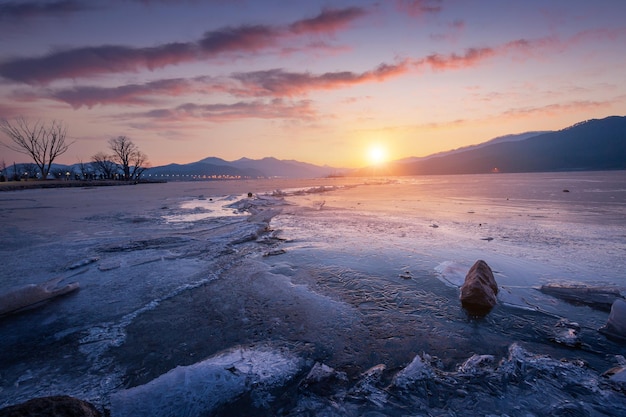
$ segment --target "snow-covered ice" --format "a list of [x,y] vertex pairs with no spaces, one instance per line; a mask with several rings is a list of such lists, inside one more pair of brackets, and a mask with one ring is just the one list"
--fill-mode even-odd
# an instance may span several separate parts
[[[29,190],[0,193],[0,253],[3,264],[0,291],[61,277],[60,285],[79,281],[81,289],[17,314],[0,317],[0,408],[38,396],[67,394],[111,410],[112,416],[173,414],[166,410],[186,410],[186,414],[331,415],[458,413],[462,409],[480,410],[486,414],[531,415],[599,410],[618,414],[626,410],[623,386],[601,374],[621,363],[626,346],[597,332],[608,319],[608,312],[570,303],[539,291],[542,284],[599,285],[625,294],[626,224],[626,173],[620,172],[415,177],[373,180],[351,179],[282,180],[152,184],[118,187]],[[459,304],[458,291],[468,269],[479,258],[490,264],[499,287],[498,304],[483,320],[469,318]],[[301,383],[315,366],[346,376],[322,381],[313,389]]]

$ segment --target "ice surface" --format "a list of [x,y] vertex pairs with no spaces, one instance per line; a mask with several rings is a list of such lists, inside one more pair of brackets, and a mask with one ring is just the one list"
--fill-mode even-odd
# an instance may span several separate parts
[[[98,189],[34,190],[0,193],[3,273],[0,290],[61,276],[79,282],[82,290],[0,321],[0,407],[44,395],[66,394],[89,400],[120,415],[151,407],[149,398],[165,398],[171,384],[176,385],[180,410],[207,410],[216,415],[390,415],[477,413],[501,415],[593,414],[594,410],[620,415],[625,410],[620,377],[602,377],[603,372],[622,365],[617,358],[626,355],[626,346],[597,332],[607,322],[608,312],[541,293],[541,285],[581,285],[613,289],[623,294],[626,245],[626,172],[423,177],[372,181],[348,179],[159,184]],[[468,317],[459,304],[458,289],[475,260],[485,259],[499,284],[498,305],[481,321]],[[346,376],[314,390],[299,384],[317,363]],[[208,387],[205,383],[218,380],[224,385]],[[266,359],[278,367],[263,368]]]
[[152,417],[209,415],[215,408],[247,391],[262,391],[284,383],[295,375],[302,365],[302,361],[286,352],[260,348],[238,348],[220,354],[189,366],[179,366],[147,384],[117,392],[112,396],[111,417],[141,416]]
[[393,385],[400,388],[406,388],[410,385],[418,381],[431,378],[432,374],[432,370],[430,364],[425,361],[421,356],[417,355],[409,365],[396,374],[393,381]]

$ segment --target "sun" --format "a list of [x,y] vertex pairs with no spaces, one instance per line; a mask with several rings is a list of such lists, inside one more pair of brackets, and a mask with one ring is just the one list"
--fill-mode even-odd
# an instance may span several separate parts
[[368,159],[371,165],[379,165],[385,162],[387,158],[387,154],[386,149],[382,146],[378,144],[370,146],[368,150]]

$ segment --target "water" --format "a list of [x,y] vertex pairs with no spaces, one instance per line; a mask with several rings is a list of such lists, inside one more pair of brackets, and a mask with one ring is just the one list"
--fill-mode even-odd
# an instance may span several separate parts
[[[607,311],[570,303],[538,291],[542,284],[562,283],[609,287],[626,294],[626,172],[620,172],[454,176],[231,183],[220,189],[213,184],[181,183],[98,190],[38,190],[0,195],[7,217],[1,223],[4,275],[0,290],[58,275],[81,283],[81,291],[32,310],[0,319],[0,407],[41,395],[70,394],[111,410],[112,416],[143,415],[468,415],[614,415],[626,412],[624,387],[600,374],[621,364],[626,346],[597,332],[609,316]],[[484,319],[471,318],[461,307],[457,294],[468,269],[479,258],[490,264],[499,286],[498,304]],[[83,209],[78,202],[93,201],[93,206]]]

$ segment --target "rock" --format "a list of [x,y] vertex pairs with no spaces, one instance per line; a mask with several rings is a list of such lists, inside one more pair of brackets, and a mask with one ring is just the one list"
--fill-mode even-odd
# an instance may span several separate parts
[[606,325],[600,329],[601,332],[609,336],[615,337],[626,341],[626,301],[619,299],[613,303]]
[[21,404],[15,405],[0,409],[0,416],[5,417],[30,417],[34,416],[41,417],[101,417],[102,415],[92,404],[69,396],[51,396],[32,399]]
[[262,256],[266,257],[275,256],[281,255],[286,253],[286,250],[282,249],[278,249],[274,250],[271,250],[267,252]]
[[620,291],[616,288],[605,286],[590,286],[583,284],[568,284],[555,283],[542,285],[540,289],[541,292],[577,305],[587,305],[593,308],[605,311],[609,311],[615,300],[622,298]]
[[89,257],[91,258],[84,259],[76,262],[68,266],[68,269],[71,270],[77,269],[98,261],[100,259],[97,257]]
[[40,284],[30,284],[15,288],[3,294],[0,294],[0,315],[11,314],[27,308],[33,307],[43,302],[62,295],[75,291],[79,289],[79,284],[75,282],[62,286],[57,285],[64,279],[62,277],[50,280]]
[[552,341],[559,344],[574,348],[580,347],[582,343],[579,336],[580,326],[578,323],[568,321],[567,319],[560,319],[555,326],[553,330],[553,337],[549,338]]
[[491,269],[486,262],[482,260],[478,260],[470,269],[466,275],[464,283],[461,288],[460,298],[462,305],[470,314],[478,316],[486,315],[497,303],[497,299],[498,287]]
[[411,279],[412,277],[411,272],[409,271],[404,271],[403,273],[399,274],[399,277],[405,279]]

